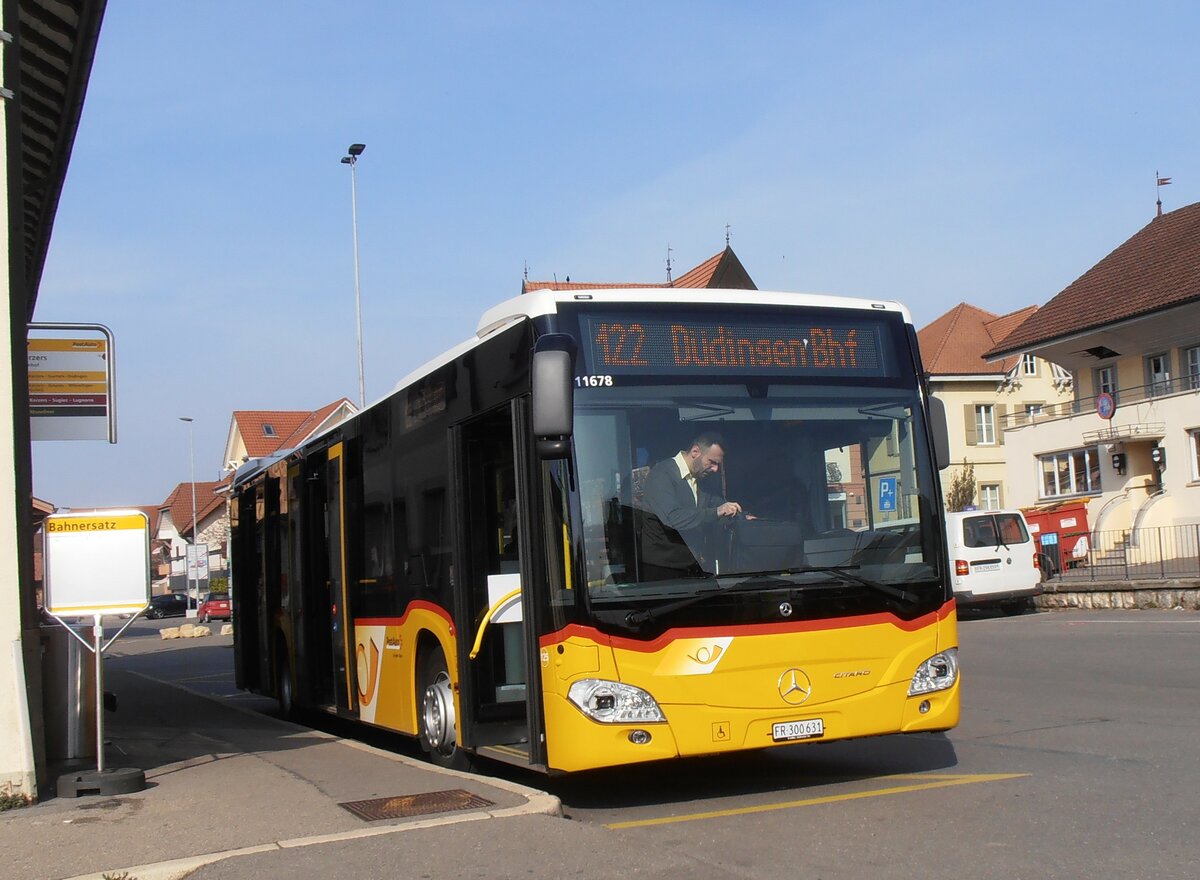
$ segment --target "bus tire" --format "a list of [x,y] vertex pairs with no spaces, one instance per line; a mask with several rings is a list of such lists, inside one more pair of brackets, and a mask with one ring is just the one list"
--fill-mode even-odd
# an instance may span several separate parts
[[419,737],[421,746],[431,762],[439,766],[459,770],[468,770],[472,767],[469,756],[458,747],[458,734],[453,690],[444,653],[440,647],[435,647],[423,654],[418,669],[418,699]]
[[290,721],[295,720],[297,716],[294,693],[294,678],[285,653],[281,650],[278,654],[276,692],[281,717]]

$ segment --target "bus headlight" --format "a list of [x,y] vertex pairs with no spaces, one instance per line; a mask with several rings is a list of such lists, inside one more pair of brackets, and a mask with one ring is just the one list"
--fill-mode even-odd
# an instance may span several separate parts
[[613,724],[662,722],[666,719],[654,698],[642,689],[618,682],[595,679],[583,679],[572,683],[567,698],[588,717],[595,721]]
[[912,678],[908,692],[908,696],[913,696],[948,689],[954,685],[958,676],[957,648],[950,648],[936,654],[920,664]]

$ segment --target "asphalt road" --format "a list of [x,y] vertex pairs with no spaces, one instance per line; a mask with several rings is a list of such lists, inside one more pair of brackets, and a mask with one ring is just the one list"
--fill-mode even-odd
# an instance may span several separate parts
[[[968,878],[1200,878],[1200,762],[1194,737],[1200,728],[1200,612],[1069,612],[1003,617],[967,614],[959,626],[964,694],[963,723],[948,734],[804,744],[723,759],[672,763],[550,779],[490,766],[489,771],[546,789],[562,798],[567,820],[540,817],[488,822],[232,861],[204,868],[195,878],[282,876],[429,877],[652,877],[715,880],[722,878]],[[149,632],[131,637],[123,653],[143,671],[228,700],[247,700],[231,688],[231,652],[213,639],[207,646],[157,642]]]

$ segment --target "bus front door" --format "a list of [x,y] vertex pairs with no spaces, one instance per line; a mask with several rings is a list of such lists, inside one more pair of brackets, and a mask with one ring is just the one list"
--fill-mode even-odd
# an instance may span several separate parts
[[490,757],[522,764],[529,764],[525,630],[521,586],[522,563],[518,538],[518,479],[514,419],[509,405],[458,427],[457,449],[462,477],[459,531],[463,581],[457,600],[460,666],[460,706],[464,715],[461,725],[463,744]]

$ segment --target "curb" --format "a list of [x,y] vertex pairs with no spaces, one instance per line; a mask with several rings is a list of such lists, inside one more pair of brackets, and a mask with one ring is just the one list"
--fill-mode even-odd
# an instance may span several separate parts
[[[362,828],[330,834],[280,840],[258,845],[120,868],[112,868],[71,877],[65,880],[100,880],[124,873],[134,880],[180,880],[200,868],[213,863],[243,856],[413,831],[467,822],[527,815],[545,815],[559,817],[563,816],[560,798],[508,780],[480,776],[413,760],[402,755],[262,714],[193,690],[184,686],[131,670],[123,670],[128,674],[183,691],[190,695],[208,700],[226,708],[324,739],[420,770],[484,784],[525,798],[526,804],[492,810],[479,810],[373,828]],[[206,763],[206,758],[202,756],[172,766]]]

